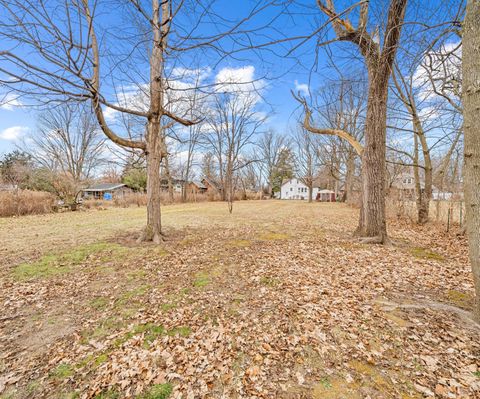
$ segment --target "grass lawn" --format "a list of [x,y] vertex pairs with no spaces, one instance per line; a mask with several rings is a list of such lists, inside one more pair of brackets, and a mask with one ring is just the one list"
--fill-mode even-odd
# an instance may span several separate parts
[[389,225],[393,246],[361,245],[349,237],[357,221],[357,211],[342,204],[308,203],[293,201],[252,201],[235,203],[232,216],[224,203],[205,203],[165,206],[162,211],[167,241],[161,246],[135,243],[147,215],[144,208],[122,208],[0,219],[0,398],[295,398],[420,398],[424,397],[465,398],[480,396],[480,327],[470,319],[473,289],[464,238],[443,232],[434,225],[420,227],[393,220]]

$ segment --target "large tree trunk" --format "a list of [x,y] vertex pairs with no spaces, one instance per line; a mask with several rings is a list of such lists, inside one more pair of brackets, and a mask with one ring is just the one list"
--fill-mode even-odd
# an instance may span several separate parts
[[369,66],[369,88],[365,132],[365,144],[362,156],[363,210],[363,217],[356,233],[370,242],[384,243],[387,239],[385,207],[385,202],[386,134],[387,100],[388,86],[388,74],[378,73],[379,65],[375,63]]
[[314,186],[310,185],[308,187],[308,202],[311,203],[313,202],[313,187]]
[[147,224],[143,235],[139,240],[152,241],[159,244],[162,240],[160,195],[161,191],[160,168],[162,157],[167,155],[166,152],[164,133],[161,124],[163,113],[164,92],[163,65],[163,52],[165,51],[168,26],[168,22],[170,17],[169,10],[169,1],[165,1],[160,4],[158,0],[152,0],[153,16],[153,46],[150,58],[150,105],[148,115],[147,135],[146,140],[147,172]]
[[[414,158],[414,172],[417,200],[417,211],[418,215],[417,220],[419,224],[424,224],[428,222],[429,218],[429,207],[432,196],[433,176],[433,170],[429,147],[427,141],[422,125],[417,113],[416,108],[412,108],[411,110],[414,129],[414,143],[415,147]],[[419,144],[421,145],[424,163],[424,189],[422,190],[421,185],[419,167]]]
[[467,224],[467,230],[469,245],[469,254],[474,280],[476,295],[475,315],[480,321],[480,188],[480,78],[480,0],[467,0],[466,16],[463,27],[463,62],[462,66],[463,78],[464,133],[465,137],[464,149],[464,183]]
[[148,126],[147,141],[147,224],[141,240],[148,241],[152,241],[159,244],[162,240],[161,219],[161,201],[160,197],[161,189],[160,168],[163,152],[162,138],[159,133],[160,125],[158,121],[150,121]]

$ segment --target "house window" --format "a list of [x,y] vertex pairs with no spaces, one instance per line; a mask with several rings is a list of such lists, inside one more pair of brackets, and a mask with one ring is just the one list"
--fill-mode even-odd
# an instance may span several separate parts
[[291,186],[290,191],[293,191],[293,187],[292,188]]

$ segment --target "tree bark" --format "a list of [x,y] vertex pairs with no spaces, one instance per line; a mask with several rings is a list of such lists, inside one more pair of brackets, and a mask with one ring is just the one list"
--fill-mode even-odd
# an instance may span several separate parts
[[385,177],[386,161],[386,126],[387,110],[388,74],[379,73],[380,66],[373,62],[369,67],[369,88],[365,132],[365,146],[362,154],[363,192],[363,225],[357,230],[357,234],[375,242],[384,243],[387,239],[385,204],[385,189],[386,181]]
[[163,1],[160,5],[158,0],[152,0],[153,16],[153,43],[152,52],[150,58],[150,105],[148,113],[147,135],[146,139],[147,169],[147,224],[143,235],[141,239],[158,243],[162,242],[160,193],[161,191],[160,166],[162,159],[166,154],[165,140],[163,128],[161,122],[164,112],[163,106],[164,100],[163,55],[166,48],[166,40],[169,28],[169,1]]
[[147,224],[143,236],[139,239],[142,241],[152,241],[157,244],[162,241],[161,210],[161,188],[160,169],[163,153],[162,139],[159,134],[160,124],[156,122],[151,121],[148,126],[147,141]]
[[399,42],[407,4],[407,0],[391,0],[389,8],[382,49],[379,44],[366,30],[369,2],[362,2],[358,27],[354,28],[348,19],[344,19],[334,11],[333,0],[327,0],[325,4],[321,0],[316,1],[321,10],[331,18],[332,24],[338,39],[351,42],[357,45],[366,62],[368,73],[368,81],[369,85],[366,121],[365,126],[365,144],[362,151],[361,146],[357,146],[348,136],[342,136],[337,132],[318,131],[322,134],[334,134],[345,138],[357,151],[362,153],[362,206],[359,225],[356,231],[356,235],[360,236],[363,242],[376,243],[385,243],[388,239],[386,228],[385,202],[386,186],[385,172],[386,164],[386,130],[388,83]]
[[464,133],[465,137],[464,152],[464,173],[466,216],[466,225],[469,244],[469,254],[473,275],[476,294],[475,317],[480,321],[480,189],[480,66],[480,0],[468,0],[466,8],[466,15],[463,27],[463,58],[462,62],[463,84],[463,91],[462,96],[464,112]]

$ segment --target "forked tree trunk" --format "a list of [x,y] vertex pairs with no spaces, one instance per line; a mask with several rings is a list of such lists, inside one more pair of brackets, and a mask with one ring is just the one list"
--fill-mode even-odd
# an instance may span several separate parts
[[480,0],[469,0],[467,3],[465,20],[463,26],[463,58],[462,63],[463,85],[464,129],[465,140],[464,147],[464,183],[467,224],[466,223],[469,245],[469,255],[473,273],[476,296],[475,317],[480,321],[480,188],[480,67]]

